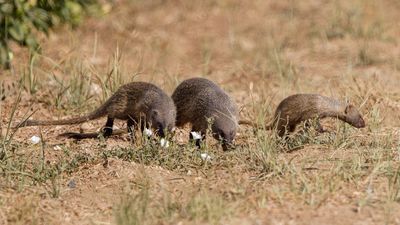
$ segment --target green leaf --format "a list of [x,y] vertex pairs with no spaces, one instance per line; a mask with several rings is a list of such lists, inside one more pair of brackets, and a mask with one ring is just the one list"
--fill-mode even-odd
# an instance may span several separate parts
[[12,10],[14,9],[12,4],[8,3],[3,3],[0,7],[0,13],[6,14],[10,14],[14,11]]
[[38,47],[38,44],[36,40],[32,34],[30,34],[26,37],[25,42],[26,46],[27,45],[29,49],[36,51]]
[[21,45],[25,46],[34,51],[38,51],[40,47],[36,40],[35,36],[39,33],[44,33],[48,34],[49,30],[60,23],[66,23],[74,26],[81,22],[81,20],[85,14],[90,12],[90,8],[98,5],[98,0],[0,0],[0,64],[4,65],[9,63],[12,57],[12,53],[8,46],[9,42],[13,41]]
[[7,62],[8,62],[8,52],[6,47],[1,43],[0,44],[0,64],[4,64],[3,65]]
[[48,14],[45,10],[39,9],[35,9],[30,15],[32,21],[36,29],[43,31],[47,34],[47,32],[51,24],[50,18]]
[[21,25],[17,23],[18,24],[13,24],[15,25],[9,28],[9,33],[13,39],[14,38],[16,41],[20,42],[23,42],[25,36],[23,31],[22,29],[22,25]]

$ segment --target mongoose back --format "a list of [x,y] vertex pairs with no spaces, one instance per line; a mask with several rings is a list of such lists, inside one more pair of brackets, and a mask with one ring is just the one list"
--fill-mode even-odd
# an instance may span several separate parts
[[[337,118],[357,128],[361,128],[365,127],[365,123],[361,115],[355,106],[337,100],[332,98],[316,94],[296,94],[288,97],[281,101],[276,110],[274,116],[272,123],[265,128],[270,129],[275,129],[276,127],[279,136],[284,136],[286,132],[293,132],[298,124],[304,121],[307,121],[311,119],[320,119],[328,117]],[[255,126],[256,124],[250,121],[240,120],[238,124],[246,124]],[[317,120],[317,130],[321,132],[324,131]]]
[[[153,128],[157,134],[163,137],[165,136],[164,131],[170,131],[175,127],[176,111],[175,106],[171,98],[159,88],[152,84],[144,82],[132,82],[122,86],[101,106],[92,112],[86,115],[69,119],[48,121],[30,120],[21,122],[17,127],[34,126],[61,125],[76,124],[100,118],[100,117],[107,116],[107,121],[103,131],[103,136],[111,136],[114,119],[126,120],[128,125],[128,131],[133,133],[132,127],[140,122],[141,127],[143,130],[145,126]],[[82,136],[76,135],[71,137],[78,138],[83,138],[86,136],[82,134]]]
[[[205,137],[206,131],[209,125],[209,119],[211,119],[211,126],[213,137],[218,140],[222,141],[222,146],[224,150],[228,150],[234,148],[233,141],[235,137],[238,124],[237,119],[238,110],[236,105],[228,95],[221,88],[211,81],[203,78],[192,78],[182,82],[175,90],[172,96],[177,109],[177,118],[176,123],[177,127],[181,127],[188,123],[192,124],[192,131],[201,132],[202,138],[203,140]],[[196,140],[196,145],[200,148],[200,139]],[[193,139],[192,132],[189,139]]]

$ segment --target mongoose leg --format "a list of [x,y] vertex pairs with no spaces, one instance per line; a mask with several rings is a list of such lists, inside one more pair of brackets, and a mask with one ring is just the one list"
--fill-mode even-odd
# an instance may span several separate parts
[[113,129],[114,118],[107,117],[107,120],[105,125],[102,130],[102,133],[104,137],[108,137],[112,135],[112,130],[113,132],[112,127]]
[[277,128],[278,136],[282,137],[284,136],[288,133],[294,131],[294,128],[291,126],[287,124],[278,124]]
[[223,143],[222,145],[223,151],[228,151],[233,150],[237,147],[232,143]]
[[189,134],[189,139],[190,141],[194,139],[192,133],[191,134],[192,130]]
[[294,132],[296,128],[296,125],[288,125],[288,129],[286,129],[290,132]]
[[144,132],[145,128],[149,128],[146,126],[146,121],[143,119],[142,119],[138,122],[140,123],[140,127],[142,134]]
[[279,137],[284,137],[288,135],[290,133],[294,132],[294,131],[296,127],[296,125],[286,125],[284,126],[280,126],[282,127],[278,128],[278,133]]
[[[139,126],[143,137],[147,138],[147,140],[150,140],[152,136],[152,132],[148,137],[148,134],[146,134],[145,129],[152,129],[148,123],[142,118],[143,119],[135,120],[131,120],[131,122],[130,123],[137,126],[138,128]],[[133,138],[134,136],[132,132]],[[128,125],[129,127],[129,122]]]
[[311,126],[312,128],[313,122],[311,119],[309,119],[304,122],[304,127],[305,129],[309,129]]
[[320,133],[323,133],[327,131],[322,127],[322,125],[320,123],[320,121],[317,121],[316,126],[316,131]]
[[135,130],[135,125],[137,124],[136,121],[130,118],[127,121],[127,128],[128,134],[132,141],[134,140],[135,136],[134,134]]
[[206,139],[205,132],[202,132],[201,135],[201,139],[197,139],[196,142],[196,147],[200,149],[201,147],[201,143]]
[[[290,133],[290,127],[291,127],[288,120],[282,118],[278,118],[276,122],[277,123],[276,125],[276,129],[279,137],[281,137],[285,136],[289,131]],[[274,127],[272,128],[275,128],[275,124]]]
[[[326,132],[323,128],[321,124],[320,123],[319,119],[318,118],[315,122],[315,130],[320,133]],[[314,125],[312,120],[307,120],[304,125],[305,129],[308,129]]]
[[134,126],[138,123],[134,122],[136,121],[132,119],[128,119],[127,122],[127,130],[129,134],[133,134],[134,132],[135,127]]

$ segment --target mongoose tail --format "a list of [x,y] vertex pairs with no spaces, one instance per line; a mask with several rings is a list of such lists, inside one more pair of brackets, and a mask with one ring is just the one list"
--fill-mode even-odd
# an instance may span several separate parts
[[106,115],[107,114],[107,110],[108,102],[107,102],[101,106],[93,112],[83,116],[69,119],[57,120],[46,121],[38,120],[28,120],[20,122],[17,126],[13,127],[16,128],[31,126],[39,126],[60,125],[64,125],[77,124],[96,119]]

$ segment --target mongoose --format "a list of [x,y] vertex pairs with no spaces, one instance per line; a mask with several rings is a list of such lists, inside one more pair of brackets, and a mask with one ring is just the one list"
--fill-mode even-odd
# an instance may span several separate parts
[[[281,138],[283,136],[288,132],[293,132],[298,124],[304,121],[308,121],[312,119],[321,119],[327,117],[337,118],[357,128],[361,128],[365,127],[365,122],[356,107],[350,104],[342,102],[332,98],[316,94],[296,94],[288,97],[281,101],[276,110],[274,116],[274,118],[271,124],[266,126],[266,129],[277,129],[278,134]],[[255,126],[257,125],[253,122],[245,120],[240,120],[238,124],[246,124]],[[324,132],[323,128],[317,120],[317,131]],[[308,127],[311,124],[307,123]]]
[[[232,100],[221,88],[211,81],[203,78],[192,78],[184,81],[176,88],[172,96],[176,106],[177,112],[177,118],[176,123],[177,127],[181,127],[188,123],[192,125],[191,132],[200,132],[204,141],[205,134],[211,120],[211,129],[214,138],[222,142],[223,151],[229,150],[234,148],[233,141],[235,137],[238,125],[237,120],[237,116],[238,112],[236,104]],[[196,139],[196,146],[200,148],[200,139]],[[194,139],[192,133],[190,133],[190,139]]]
[[[107,121],[103,130],[103,136],[106,137],[111,136],[114,119],[127,120],[128,132],[133,132],[132,126],[137,125],[140,121],[142,130],[146,127],[153,128],[160,137],[165,137],[165,130],[170,131],[175,127],[176,111],[174,103],[170,97],[158,87],[152,84],[144,82],[132,82],[122,86],[102,105],[97,109],[87,115],[70,119],[47,121],[29,120],[21,122],[17,127],[45,125],[64,125],[81,123],[99,118],[107,115]],[[95,135],[71,133],[70,137],[79,139],[86,138],[95,137]]]

